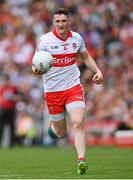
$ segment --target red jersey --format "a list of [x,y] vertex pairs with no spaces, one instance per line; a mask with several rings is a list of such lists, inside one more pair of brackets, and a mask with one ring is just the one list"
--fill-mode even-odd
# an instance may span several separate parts
[[16,87],[12,85],[7,86],[3,85],[0,87],[0,107],[3,108],[8,109],[15,108],[16,100],[15,102],[14,95],[15,95],[17,91],[16,92]]

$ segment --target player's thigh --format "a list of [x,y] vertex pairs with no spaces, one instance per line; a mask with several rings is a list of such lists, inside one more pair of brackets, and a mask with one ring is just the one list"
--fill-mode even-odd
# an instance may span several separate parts
[[76,107],[72,109],[68,112],[71,120],[73,122],[71,123],[82,124],[84,123],[85,109],[84,107]]
[[65,117],[66,119],[66,114],[65,109],[63,112],[59,113],[58,112],[55,114],[53,114],[49,113],[49,120],[52,125],[53,127],[54,125],[54,127],[57,133],[58,132],[65,132],[66,130],[66,124]]
[[78,122],[83,120],[84,119],[85,103],[84,98],[84,94],[82,86],[79,84],[77,85],[72,88],[67,91],[69,91],[68,96],[66,103],[66,108],[69,114],[72,121],[72,122],[74,121]]

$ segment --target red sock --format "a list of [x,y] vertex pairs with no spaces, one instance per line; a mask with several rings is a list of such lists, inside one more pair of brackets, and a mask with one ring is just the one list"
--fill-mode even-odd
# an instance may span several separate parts
[[85,161],[85,158],[83,157],[78,158],[79,161]]

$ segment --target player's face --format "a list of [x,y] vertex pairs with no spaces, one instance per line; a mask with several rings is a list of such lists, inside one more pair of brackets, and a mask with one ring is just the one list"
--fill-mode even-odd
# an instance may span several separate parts
[[64,34],[64,36],[68,33],[70,22],[70,21],[69,17],[63,14],[59,15],[55,15],[54,18],[53,22],[54,26],[55,27],[57,32],[58,32],[59,35],[63,36]]

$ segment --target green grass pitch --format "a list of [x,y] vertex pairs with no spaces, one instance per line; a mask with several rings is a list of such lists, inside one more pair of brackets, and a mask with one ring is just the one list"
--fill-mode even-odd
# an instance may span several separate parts
[[87,147],[87,159],[89,168],[87,175],[78,175],[76,168],[77,164],[76,159],[76,154],[75,150],[73,146],[69,146],[67,147],[56,147],[52,148],[38,147],[19,148],[5,149],[0,149],[0,179],[129,179],[133,178],[133,149],[127,148],[105,147]]

